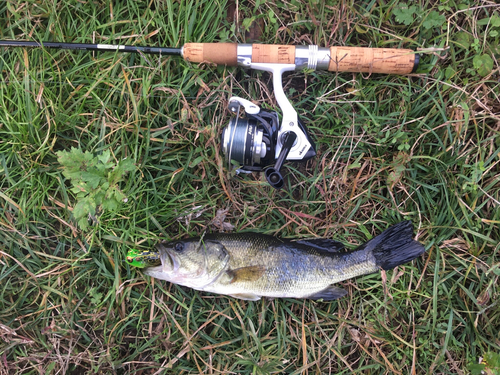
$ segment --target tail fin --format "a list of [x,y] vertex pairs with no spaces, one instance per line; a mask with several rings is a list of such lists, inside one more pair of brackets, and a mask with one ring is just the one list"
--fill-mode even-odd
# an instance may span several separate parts
[[409,262],[425,252],[424,246],[413,239],[413,226],[411,221],[403,221],[389,228],[359,248],[359,250],[365,250],[373,254],[376,261],[376,265],[385,270],[392,269],[399,265]]

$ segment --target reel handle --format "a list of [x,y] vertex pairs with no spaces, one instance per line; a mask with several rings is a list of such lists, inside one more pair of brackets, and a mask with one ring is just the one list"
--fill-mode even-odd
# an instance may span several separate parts
[[338,72],[353,72],[395,74],[408,74],[415,71],[419,61],[419,55],[410,49],[351,47],[336,46],[325,48],[314,46],[301,46],[254,44],[218,43],[188,43],[183,46],[182,55],[186,60],[197,63],[206,62],[231,66],[241,65],[250,67],[251,64],[294,64],[297,70],[308,68],[315,70],[326,70]]
[[268,182],[271,186],[277,189],[281,189],[284,185],[284,181],[283,177],[280,172],[281,167],[286,159],[288,154],[293,146],[295,141],[297,140],[297,136],[295,132],[287,132],[283,134],[283,146],[279,155],[275,163],[274,167],[270,167],[265,170],[265,175]]

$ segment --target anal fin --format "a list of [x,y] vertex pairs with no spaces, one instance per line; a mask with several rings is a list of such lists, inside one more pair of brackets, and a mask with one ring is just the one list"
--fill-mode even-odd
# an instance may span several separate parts
[[331,301],[342,297],[346,295],[347,291],[346,290],[335,286],[331,285],[326,288],[314,294],[307,297],[309,299],[317,300],[321,299],[325,301]]

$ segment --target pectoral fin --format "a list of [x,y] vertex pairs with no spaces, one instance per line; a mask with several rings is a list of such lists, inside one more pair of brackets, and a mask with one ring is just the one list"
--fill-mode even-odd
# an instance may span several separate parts
[[315,300],[317,300],[321,299],[325,301],[331,301],[342,297],[346,295],[347,291],[341,288],[331,285],[321,291],[307,297],[307,298]]
[[244,267],[232,270],[228,270],[226,273],[228,282],[232,284],[236,282],[250,282],[258,280],[265,272],[265,267],[261,266],[247,266],[249,267]]

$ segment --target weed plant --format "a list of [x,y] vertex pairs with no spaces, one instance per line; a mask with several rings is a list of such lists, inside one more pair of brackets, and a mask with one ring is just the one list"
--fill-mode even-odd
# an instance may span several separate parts
[[[418,72],[406,76],[302,71],[284,75],[284,89],[318,144],[318,156],[305,164],[287,163],[285,189],[274,191],[260,175],[236,176],[224,166],[219,142],[221,131],[229,121],[228,98],[233,95],[243,96],[268,109],[277,108],[269,73],[184,62],[181,58],[63,50],[0,48],[0,373],[11,374],[275,374],[441,374],[494,373],[500,351],[499,257],[500,221],[500,6],[494,1],[451,0],[407,2],[391,1],[171,1],[27,1],[5,0],[0,2],[0,39],[101,43],[179,47],[186,42],[251,42],[405,48],[422,53]],[[149,249],[160,241],[225,230],[258,232],[294,239],[326,236],[354,247],[401,220],[413,220],[416,236],[428,251],[418,259],[395,270],[342,282],[349,295],[330,303],[289,299],[249,302],[195,291],[150,278],[123,262],[130,247]]]

